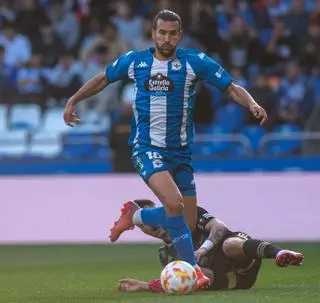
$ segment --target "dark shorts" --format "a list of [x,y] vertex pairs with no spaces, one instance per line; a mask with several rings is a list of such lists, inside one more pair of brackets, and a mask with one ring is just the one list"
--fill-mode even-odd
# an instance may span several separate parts
[[132,159],[134,167],[147,184],[149,178],[155,173],[163,171],[168,171],[171,175],[176,184],[183,196],[195,196],[196,194],[192,163],[192,157],[190,149],[172,150],[143,145],[137,145],[133,147],[132,155]]
[[[222,249],[222,245],[214,247],[212,252],[210,255],[209,264],[208,268],[212,270],[214,274],[214,283],[211,289],[219,290],[228,289],[247,289],[251,288],[254,284],[256,280],[261,266],[262,260],[260,259],[249,259],[236,263],[228,258],[227,258]],[[229,239],[227,238],[237,237],[245,240],[250,239],[250,236],[242,232],[230,232],[224,240]]]

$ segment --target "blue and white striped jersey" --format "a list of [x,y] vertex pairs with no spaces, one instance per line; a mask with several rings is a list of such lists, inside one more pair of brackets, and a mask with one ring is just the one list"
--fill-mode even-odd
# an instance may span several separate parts
[[137,143],[145,145],[149,145],[164,148],[178,148],[186,146],[192,143],[194,131],[192,116],[194,107],[195,95],[195,85],[198,80],[204,80],[209,82],[222,91],[226,89],[232,81],[231,77],[223,68],[220,64],[201,52],[191,49],[178,49],[176,53],[176,57],[168,61],[160,61],[153,56],[155,49],[151,48],[140,52],[132,51],[119,57],[114,63],[107,66],[106,71],[106,78],[111,82],[117,81],[128,77],[135,82],[135,91],[133,97],[133,114],[131,135],[129,140],[129,144],[133,145]]

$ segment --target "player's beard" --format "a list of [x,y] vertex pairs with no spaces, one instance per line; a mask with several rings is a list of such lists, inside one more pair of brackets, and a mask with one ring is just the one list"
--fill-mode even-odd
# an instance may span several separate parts
[[170,58],[174,53],[176,49],[176,47],[172,47],[174,46],[167,44],[163,44],[165,45],[161,46],[157,43],[155,43],[155,44],[157,50],[161,55],[162,56],[166,58]]

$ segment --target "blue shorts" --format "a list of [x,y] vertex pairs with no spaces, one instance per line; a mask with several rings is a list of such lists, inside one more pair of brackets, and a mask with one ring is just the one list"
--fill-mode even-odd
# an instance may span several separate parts
[[132,154],[132,159],[134,167],[146,183],[150,177],[155,173],[163,171],[168,171],[172,177],[183,196],[196,196],[196,190],[193,172],[191,150],[187,148],[179,150],[170,150],[151,146],[139,145],[138,144],[133,147]]

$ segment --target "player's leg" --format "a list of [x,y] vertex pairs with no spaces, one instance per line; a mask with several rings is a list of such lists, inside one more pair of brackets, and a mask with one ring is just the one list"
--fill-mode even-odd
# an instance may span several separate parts
[[197,219],[197,200],[196,196],[184,196],[183,194],[184,213],[186,220],[187,223],[189,227],[192,232],[195,231],[196,227]]
[[238,233],[239,236],[229,238],[224,241],[223,246],[223,250],[226,255],[230,258],[236,259],[249,258],[253,259],[260,258],[268,258],[275,259],[277,265],[281,267],[286,267],[290,265],[298,266],[302,264],[303,258],[303,254],[299,252],[295,252],[277,247],[266,241],[252,239],[243,233]]
[[192,232],[196,229],[197,217],[197,207],[196,188],[194,178],[194,173],[193,168],[191,162],[191,152],[187,150],[183,150],[175,155],[175,167],[173,171],[173,178],[183,196],[184,212],[185,217],[188,224]]
[[[111,242],[115,242],[125,230],[133,229],[135,225],[143,224],[155,227],[165,227],[167,223],[166,210],[162,207],[145,209],[141,209],[137,204],[132,201],[128,201],[122,206],[120,218],[115,222],[110,232],[110,237]],[[134,166],[139,174],[147,184],[152,176],[161,172],[166,172],[170,170],[170,165],[166,158],[166,152],[163,150],[161,154],[153,148],[142,146],[138,146],[133,149],[133,154],[132,158]]]
[[248,256],[246,254],[243,249],[243,245],[245,241],[245,240],[238,237],[230,237],[225,240],[222,245],[222,249],[224,253],[228,258],[233,259],[240,260],[244,261],[243,260],[247,259]]
[[[191,231],[185,221],[183,213],[183,200],[180,192],[168,171],[163,171],[152,174],[148,181],[148,185],[165,207],[166,215],[166,228],[176,251],[180,259],[185,261],[194,266],[198,275],[197,289],[204,287],[210,284],[210,279],[205,276],[197,265],[194,254]],[[132,202],[126,204],[121,217],[115,224],[110,235],[111,240],[117,239],[114,234],[120,235],[122,232],[135,224],[145,224],[149,225],[153,219],[158,225],[162,224],[163,216],[162,212],[158,216],[154,213],[150,213],[150,209],[144,209],[134,208],[134,203]]]
[[261,266],[262,262],[262,258],[253,258],[245,253],[243,249],[243,245],[248,240],[244,240],[245,234],[242,233],[242,238],[237,236],[232,236],[224,241],[222,245],[222,249],[223,253],[231,262],[233,270],[227,274],[228,281],[229,285],[232,284],[234,289],[248,289],[252,288],[258,276]]
[[176,250],[179,258],[195,266],[198,272],[199,279],[198,283],[198,287],[204,286],[210,283],[209,279],[203,275],[199,267],[197,268],[193,250],[192,236],[189,228],[185,221],[183,213],[183,201],[182,196],[170,173],[171,165],[172,161],[170,152],[148,147],[139,147],[139,151],[134,150],[133,160],[136,168],[140,175],[148,185],[164,206],[164,208],[146,209],[141,209],[131,201],[124,205],[120,219],[116,221],[111,231],[110,238],[112,242],[116,241],[122,232],[133,227],[133,224],[143,224],[166,228]]
[[197,288],[207,287],[211,283],[209,278],[204,275],[196,263],[193,247],[192,236],[190,229],[187,224],[184,217],[183,210],[184,208],[182,196],[177,186],[171,176],[168,172],[159,172],[151,176],[148,181],[149,186],[165,207],[167,216],[167,231],[171,239],[175,249],[180,259],[189,263],[196,268],[198,276]]

